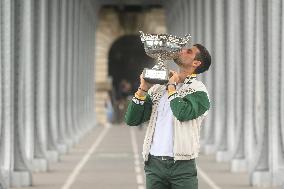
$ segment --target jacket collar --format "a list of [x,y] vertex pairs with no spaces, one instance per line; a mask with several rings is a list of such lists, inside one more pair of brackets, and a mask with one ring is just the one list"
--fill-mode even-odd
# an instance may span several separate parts
[[196,79],[197,74],[192,74],[188,76],[187,76],[184,81],[183,83],[186,84],[191,84],[194,79]]

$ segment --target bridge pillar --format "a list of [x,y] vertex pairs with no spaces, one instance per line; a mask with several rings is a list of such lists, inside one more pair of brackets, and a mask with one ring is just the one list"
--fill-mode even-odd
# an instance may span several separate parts
[[2,0],[0,8],[1,10],[1,38],[0,42],[1,46],[1,94],[1,110],[2,108],[0,131],[1,136],[0,139],[1,140],[0,145],[1,150],[0,157],[0,175],[1,179],[0,187],[6,188],[10,186],[10,169],[12,166],[12,154],[8,152],[13,151],[13,132],[14,128],[12,128],[13,124],[13,112],[14,108],[13,91],[13,70],[14,66],[13,57],[13,48],[14,50],[13,41],[13,25],[12,21],[13,13],[13,2],[9,0]]
[[47,75],[48,79],[48,86],[47,86],[49,90],[47,92],[48,96],[47,98],[49,103],[49,107],[47,111],[48,121],[49,126],[47,129],[48,138],[47,147],[47,159],[51,162],[55,162],[59,161],[59,147],[58,143],[59,137],[58,130],[59,125],[58,120],[59,118],[58,113],[59,115],[58,106],[59,102],[58,93],[58,78],[59,56],[59,47],[58,43],[59,39],[59,8],[60,2],[56,0],[50,0],[48,7],[48,31],[49,35],[48,56],[48,71]]

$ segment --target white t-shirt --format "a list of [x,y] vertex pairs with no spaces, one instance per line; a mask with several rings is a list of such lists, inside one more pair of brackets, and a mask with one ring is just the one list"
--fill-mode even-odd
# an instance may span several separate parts
[[174,157],[173,150],[173,114],[170,107],[170,102],[168,99],[168,95],[166,89],[160,101],[158,107],[158,113],[155,130],[153,138],[153,140],[150,151],[150,154],[156,156],[169,156]]

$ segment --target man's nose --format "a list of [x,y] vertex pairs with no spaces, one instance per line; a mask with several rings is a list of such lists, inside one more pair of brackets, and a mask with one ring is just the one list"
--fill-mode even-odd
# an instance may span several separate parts
[[186,51],[186,49],[182,49],[179,53],[180,54],[187,52]]

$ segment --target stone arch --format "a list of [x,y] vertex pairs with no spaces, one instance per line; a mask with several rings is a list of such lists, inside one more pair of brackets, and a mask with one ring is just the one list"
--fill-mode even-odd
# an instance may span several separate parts
[[144,47],[140,39],[140,34],[134,35],[124,35],[115,40],[113,44],[111,45],[108,56],[109,60],[108,59],[108,64],[109,70],[108,68],[109,75],[112,79],[113,87],[117,90],[121,80],[125,79],[129,81],[132,85],[134,84],[136,85],[138,81],[139,75],[143,69],[143,68],[147,67],[148,68],[152,68],[154,63],[154,59],[150,57],[145,54]]
[[120,37],[127,34],[138,34],[138,31],[141,30],[147,33],[165,33],[166,29],[164,11],[162,8],[154,8],[150,9],[137,13],[137,19],[135,24],[135,28],[130,29],[121,25],[121,21],[119,18],[119,12],[116,8],[112,7],[108,7],[106,8],[102,8],[99,13],[97,29],[96,34],[96,56],[95,65],[95,76],[94,80],[96,88],[95,91],[95,105],[94,103],[98,123],[103,124],[107,123],[105,103],[108,97],[108,92],[112,87],[110,78],[108,76],[108,56],[110,48],[114,41]]

